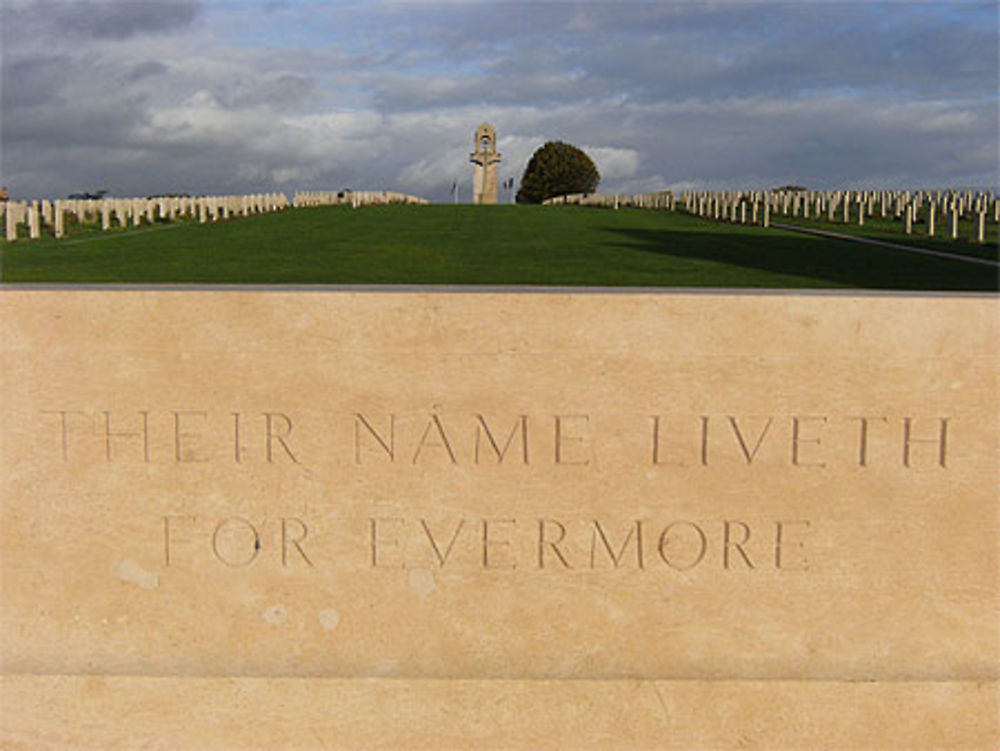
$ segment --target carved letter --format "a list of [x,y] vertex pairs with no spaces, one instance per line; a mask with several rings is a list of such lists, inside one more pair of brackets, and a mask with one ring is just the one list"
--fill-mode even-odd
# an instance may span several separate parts
[[805,466],[824,467],[826,463],[820,462],[804,462],[800,461],[799,447],[800,443],[809,443],[819,446],[821,442],[820,437],[812,438],[801,438],[801,425],[802,421],[810,420],[819,421],[824,424],[828,421],[825,416],[814,417],[810,416],[792,416],[792,464],[795,466]]
[[207,458],[200,458],[196,456],[195,449],[182,450],[182,439],[187,438],[197,438],[201,434],[193,433],[183,432],[181,426],[182,417],[193,416],[198,416],[204,419],[207,417],[207,413],[203,411],[173,411],[174,419],[174,436],[175,460],[177,463],[198,462],[208,462]]
[[[738,521],[728,521],[724,521],[723,567],[728,570],[730,567],[730,547],[735,548],[750,569],[755,568],[742,546],[748,541],[751,535],[749,526],[742,522]],[[735,542],[731,540],[731,527],[738,524],[743,530],[742,540]]]
[[769,416],[752,450],[749,450],[737,422],[735,417],[729,415],[728,419],[731,425],[747,463],[751,464],[759,449],[774,419]]
[[849,419],[858,420],[860,425],[858,464],[863,467],[867,466],[868,456],[868,420],[880,420],[884,423],[887,423],[887,418],[883,417],[854,417]]
[[241,463],[242,459],[241,434],[241,417],[239,411],[231,413],[234,418],[234,458],[236,463]]
[[[261,543],[259,533],[252,523],[241,517],[231,517],[218,522],[212,537],[212,549],[215,556],[219,561],[230,567],[244,567],[250,565],[257,557],[261,548]],[[233,560],[223,555],[219,545],[220,535],[224,528],[231,525],[240,525],[249,530],[252,536],[252,543],[249,547],[250,553],[246,558]]]
[[519,422],[522,448],[521,452],[523,464],[529,464],[528,441],[528,424],[526,415],[520,415],[518,419],[508,436],[502,450],[494,438],[482,414],[477,414],[478,425],[476,430],[475,445],[475,464],[480,463],[480,456],[481,436],[485,434],[488,444],[496,455],[498,463],[502,463],[506,454],[518,432],[518,424]]
[[72,414],[81,415],[86,415],[83,411],[65,410],[42,410],[41,414],[52,414],[59,415],[61,420],[61,455],[63,461],[68,461],[69,443],[69,434],[68,415]]
[[589,465],[589,459],[579,460],[574,461],[564,460],[563,453],[563,444],[571,442],[578,443],[582,443],[587,439],[583,436],[568,436],[564,434],[563,421],[582,420],[585,424],[589,424],[589,415],[584,414],[580,415],[557,415],[554,417],[555,423],[555,464]]
[[441,568],[443,568],[451,552],[456,540],[464,525],[464,520],[460,520],[443,554],[442,553],[428,525],[423,518],[420,522],[433,550]]
[[[295,517],[281,518],[282,554],[282,566],[288,568],[288,557],[289,543],[295,548],[309,567],[313,567],[313,563],[302,548],[300,544],[306,537],[308,533],[307,525],[300,519]],[[289,523],[293,523],[299,527],[300,533],[297,537],[289,537],[288,530]]]
[[[684,466],[685,463],[676,459],[672,460],[669,456],[665,458],[660,457],[662,453],[661,446],[661,415],[651,415],[652,426],[651,445],[652,443],[651,462],[652,465],[663,465]],[[703,446],[702,462],[704,465],[705,459]],[[702,440],[704,441],[704,435]]]
[[195,516],[178,516],[166,516],[162,517],[163,523],[164,545],[164,564],[169,567],[171,564],[171,543],[172,539],[171,530],[171,521],[179,521],[181,520],[193,522],[195,520]]
[[[370,535],[371,549],[371,566],[374,568],[379,567],[378,556],[378,546],[381,544],[387,544],[394,548],[399,548],[398,539],[394,537],[390,540],[386,540],[379,537],[377,525],[384,522],[390,522],[400,524],[405,521],[401,518],[381,518],[379,519],[371,518],[370,523],[371,537]],[[405,563],[401,563],[399,568],[405,568]]]
[[[483,519],[482,524],[483,531],[482,540],[482,553],[483,569],[490,569],[490,547],[495,546],[510,547],[510,540],[496,540],[490,538],[490,523],[516,525],[516,519]],[[516,568],[516,563],[512,562],[509,568]]]
[[[278,413],[264,412],[266,423],[266,454],[268,463],[273,463],[273,454],[272,445],[273,439],[276,439],[293,463],[298,463],[298,461],[289,448],[284,439],[289,436],[292,430],[292,423],[289,417],[283,413]],[[279,418],[284,422],[284,426],[283,432],[278,433],[273,430],[273,424],[274,418]]]
[[597,542],[599,538],[615,567],[618,568],[630,541],[635,534],[635,545],[637,561],[637,568],[644,569],[643,557],[641,520],[636,520],[634,526],[629,532],[622,544],[616,556],[599,521],[595,520],[592,523],[592,535],[590,557],[590,568],[595,569]]
[[[439,418],[438,414],[432,414],[414,454],[412,462],[416,464],[421,452],[425,445],[433,447],[444,447],[452,464],[457,463],[453,450]],[[427,439],[431,431],[432,427],[435,428],[442,442],[428,443]]]
[[659,464],[659,433],[660,419],[659,415],[653,415],[651,418],[653,422],[652,435],[652,464],[655,465]]
[[937,438],[922,439],[912,438],[911,425],[913,418],[907,417],[904,420],[903,455],[903,465],[908,468],[911,466],[911,453],[910,448],[912,443],[926,443],[938,445],[938,463],[940,467],[946,468],[947,443],[947,433],[948,423],[950,418],[940,418],[940,427],[939,434]]
[[394,461],[395,414],[390,414],[389,439],[387,443],[382,437],[369,423],[361,413],[355,413],[355,460],[357,464],[361,464],[361,460],[360,427],[363,425],[374,438],[389,457],[390,461]]
[[[561,523],[555,520],[539,519],[538,563],[539,569],[545,569],[545,547],[549,546],[561,562],[564,567],[568,569],[572,567],[557,546],[564,538],[566,534],[565,526]],[[558,539],[552,541],[546,540],[546,525],[549,523],[558,527],[559,533]]]
[[104,411],[105,421],[105,436],[106,458],[108,462],[112,462],[112,437],[131,437],[142,436],[143,453],[144,461],[148,463],[150,461],[149,444],[149,438],[148,411],[139,411],[138,413],[142,418],[141,432],[114,432],[111,428],[111,411]]
[[[807,529],[811,526],[809,520],[794,520],[792,521],[780,521],[776,522],[775,544],[775,568],[781,570],[789,570],[787,566],[783,566],[783,546],[787,544],[784,538],[784,527],[791,525],[799,525]],[[808,564],[803,556],[801,559],[802,565],[792,570],[808,570]],[[800,541],[793,546],[801,552],[804,548],[804,543]]]
[[[660,536],[658,546],[658,551],[661,558],[667,565],[676,570],[685,571],[692,569],[696,566],[704,559],[707,549],[707,537],[700,527],[696,523],[685,521],[679,521],[670,524],[664,528]],[[691,562],[685,565],[679,565],[675,563],[667,557],[666,549],[670,533],[677,527],[682,525],[687,526],[694,530],[698,539],[698,553]]]

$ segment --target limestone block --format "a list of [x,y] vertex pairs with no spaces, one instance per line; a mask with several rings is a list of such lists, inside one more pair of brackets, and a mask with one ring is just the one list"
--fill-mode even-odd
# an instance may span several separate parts
[[996,512],[1000,304],[994,295],[564,293],[6,289],[1,293],[0,532],[3,668],[0,689],[0,748],[254,748],[984,749],[998,747],[999,577]]

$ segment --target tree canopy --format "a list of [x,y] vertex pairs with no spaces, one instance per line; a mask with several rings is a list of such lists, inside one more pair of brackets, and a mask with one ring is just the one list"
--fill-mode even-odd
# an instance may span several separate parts
[[558,141],[550,141],[535,151],[527,165],[516,197],[517,203],[539,203],[551,197],[580,193],[591,193],[595,191],[600,179],[600,175],[594,163],[584,151],[572,145]]

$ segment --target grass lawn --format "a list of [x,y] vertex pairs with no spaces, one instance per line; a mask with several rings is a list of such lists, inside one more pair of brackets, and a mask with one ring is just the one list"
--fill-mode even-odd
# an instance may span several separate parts
[[779,230],[717,223],[674,212],[626,209],[617,211],[572,207],[434,205],[430,206],[316,207],[203,225],[190,220],[143,230],[100,232],[82,226],[71,238],[1,243],[3,282],[268,284],[462,284],[757,287],[780,288],[830,287],[931,290],[998,290],[997,268]]
[[982,244],[974,242],[976,224],[969,218],[959,221],[959,238],[953,242],[949,237],[947,219],[937,217],[934,237],[927,234],[927,225],[923,219],[913,224],[913,234],[905,234],[903,221],[877,217],[866,217],[864,226],[860,226],[856,223],[828,222],[825,215],[820,219],[772,215],[773,222],[835,232],[938,251],[994,260],[1000,259],[997,238],[999,225],[988,223],[986,229],[986,242]]

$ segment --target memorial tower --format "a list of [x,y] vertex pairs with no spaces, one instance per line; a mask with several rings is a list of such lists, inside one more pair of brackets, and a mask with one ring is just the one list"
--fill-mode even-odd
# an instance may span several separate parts
[[475,151],[469,156],[474,166],[473,186],[474,204],[498,204],[498,165],[501,160],[501,156],[496,149],[496,136],[494,126],[484,123],[475,128],[474,145]]

